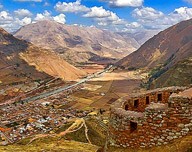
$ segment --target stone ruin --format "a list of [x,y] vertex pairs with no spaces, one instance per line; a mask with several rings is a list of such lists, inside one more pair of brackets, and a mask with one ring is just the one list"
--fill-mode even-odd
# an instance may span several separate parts
[[141,148],[165,145],[177,139],[187,135],[192,131],[192,88],[178,87],[167,87],[169,88],[164,88],[147,91],[146,93],[134,95],[117,100],[111,107],[110,121],[109,126],[109,133],[110,143],[112,146],[125,147],[143,147]]

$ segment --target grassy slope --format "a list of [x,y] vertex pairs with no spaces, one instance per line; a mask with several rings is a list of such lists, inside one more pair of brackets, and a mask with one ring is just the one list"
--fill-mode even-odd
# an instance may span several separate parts
[[[88,135],[92,144],[100,146],[103,146],[105,143],[105,135],[103,133],[101,128],[98,128],[98,126],[93,120],[90,120],[86,121],[86,124],[89,130],[88,131]],[[64,139],[69,140],[75,140],[75,141],[87,143],[88,142],[85,135],[85,129],[83,126],[81,129],[76,132],[75,132],[68,134],[65,135]],[[69,123],[58,130],[57,133],[59,133],[67,129],[71,124]]]
[[60,151],[69,152],[96,152],[98,148],[97,146],[88,144],[86,143],[82,143],[74,141],[68,141],[63,139],[51,138],[42,138],[44,139],[39,139],[33,142],[32,144],[28,145],[22,145],[18,144],[6,146],[0,146],[0,151],[3,152],[40,152],[44,151],[49,152],[62,152]]
[[192,83],[192,57],[180,62],[174,66],[164,73],[159,77],[151,84],[152,88],[162,87],[169,86],[181,86],[188,85]]

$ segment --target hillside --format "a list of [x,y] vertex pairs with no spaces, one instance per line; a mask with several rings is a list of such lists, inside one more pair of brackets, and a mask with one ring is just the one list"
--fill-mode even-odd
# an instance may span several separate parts
[[188,58],[179,62],[168,70],[159,77],[158,76],[156,80],[155,77],[154,76],[150,78],[153,79],[153,78],[155,79],[153,82],[151,79],[152,84],[150,84],[151,88],[165,87],[168,86],[186,86],[192,84],[192,57],[191,57],[189,58]]
[[137,68],[143,69],[149,72],[149,80],[147,86],[151,88],[155,88],[159,87],[180,85],[179,86],[185,85],[189,85],[192,83],[191,79],[192,73],[191,69],[192,69],[191,59],[192,55],[192,18],[191,20],[183,21],[159,33],[149,40],[144,44],[136,51],[119,61],[117,64],[122,67],[126,69],[139,69]]
[[75,67],[70,64],[53,52],[44,49],[40,49],[38,48],[30,45],[27,51],[23,53],[23,52],[19,54],[22,59],[26,61],[29,65],[34,66],[35,66],[38,71],[42,71],[54,77],[58,77],[61,78],[66,81],[73,81],[78,79],[86,75],[86,73],[79,69]]
[[38,78],[39,79],[44,79],[51,76],[41,72],[38,72],[33,66],[29,66],[24,60],[20,59],[19,54],[20,52],[24,52],[27,47],[28,47],[28,43],[24,41],[16,39],[11,35],[9,34],[4,30],[0,28],[0,74],[0,79],[1,85],[14,84],[22,82],[30,81],[34,81]]
[[45,21],[40,21],[36,23],[27,25],[18,30],[14,35],[18,38],[24,39],[38,46],[43,47],[47,49],[52,49],[61,55],[65,59],[71,63],[78,63],[90,61],[97,61],[110,60],[119,59],[124,57],[132,52],[137,49],[139,45],[133,38],[129,37],[125,38],[118,34],[105,30],[101,30],[95,27],[82,27],[75,25],[67,25],[61,24],[53,21],[43,20]]
[[182,60],[192,55],[191,46],[192,48],[192,18],[191,20],[183,21],[163,31],[156,35],[145,43],[136,51],[124,58],[118,62],[118,65],[122,66],[126,68],[140,68],[153,69],[154,67],[158,67],[163,65],[167,68],[171,67],[177,63],[177,62]]
[[16,38],[4,30],[0,28],[0,81],[2,85],[11,84],[29,81],[33,81],[41,79],[44,79],[51,76],[58,77],[62,78],[66,80],[74,80],[79,78],[85,74],[85,73],[66,62],[53,52],[52,51],[40,48],[37,47],[28,42]]

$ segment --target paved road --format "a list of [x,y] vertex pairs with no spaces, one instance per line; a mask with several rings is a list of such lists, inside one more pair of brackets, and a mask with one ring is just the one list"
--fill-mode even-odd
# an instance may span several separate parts
[[93,78],[101,76],[102,74],[107,72],[114,66],[110,65],[109,67],[100,72],[98,72],[92,75],[87,77],[87,78],[82,79],[78,82],[72,85],[68,86],[67,86],[53,90],[48,92],[42,93],[37,96],[31,97],[21,100],[21,102],[29,102],[34,101],[36,100],[45,98],[55,94],[62,93],[60,92],[66,91],[70,89],[86,82]]

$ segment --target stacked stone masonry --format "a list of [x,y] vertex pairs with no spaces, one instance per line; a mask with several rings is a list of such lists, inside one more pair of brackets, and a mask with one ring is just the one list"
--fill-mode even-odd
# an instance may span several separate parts
[[187,135],[188,133],[192,131],[192,88],[188,89],[183,87],[170,87],[168,88],[158,89],[146,92],[145,94],[133,95],[133,96],[120,99],[114,103],[111,107],[111,113],[109,129],[110,129],[110,139],[111,145],[117,146],[128,147],[151,147],[156,146],[165,145],[177,139]]

